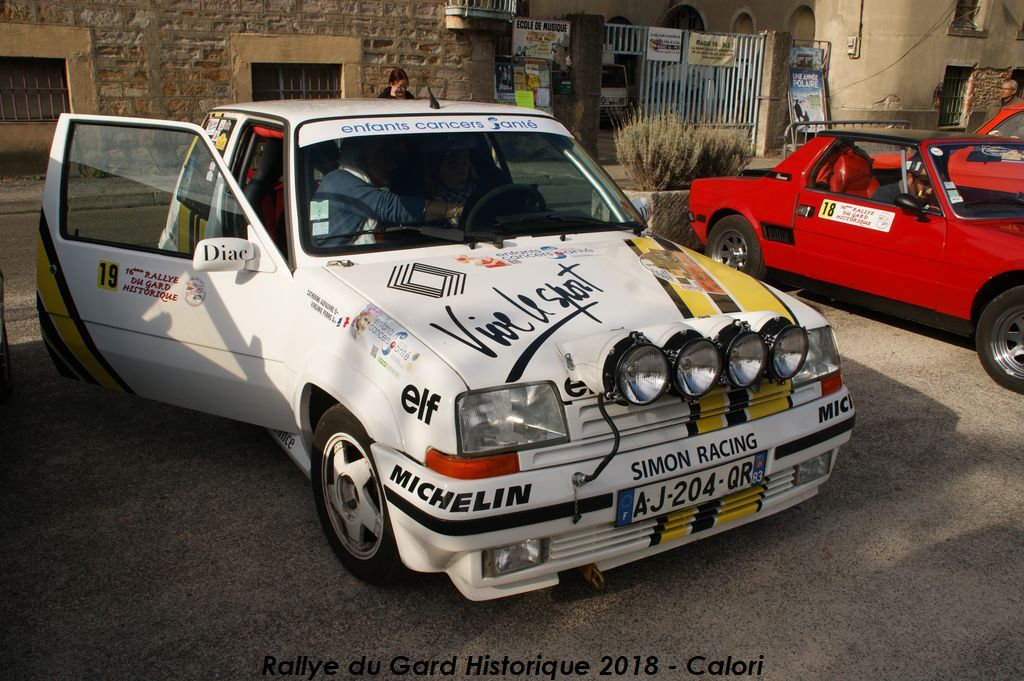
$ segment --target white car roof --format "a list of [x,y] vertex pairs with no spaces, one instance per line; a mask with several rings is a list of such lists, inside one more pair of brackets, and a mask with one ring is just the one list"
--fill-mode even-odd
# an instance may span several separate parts
[[431,109],[427,98],[411,100],[399,100],[375,98],[365,99],[276,100],[226,105],[214,108],[213,112],[242,112],[259,116],[266,116],[283,119],[294,125],[307,121],[327,118],[356,116],[360,117],[375,116],[415,115],[420,116],[461,114],[488,114],[525,115],[552,118],[550,114],[534,109],[519,107],[513,105],[478,102],[439,100],[440,109]]

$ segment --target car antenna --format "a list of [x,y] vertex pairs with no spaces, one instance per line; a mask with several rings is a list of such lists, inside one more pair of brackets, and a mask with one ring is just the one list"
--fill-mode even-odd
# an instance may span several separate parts
[[431,89],[428,85],[427,90],[429,98],[429,108],[434,109],[440,109],[440,105],[439,103],[433,94]]

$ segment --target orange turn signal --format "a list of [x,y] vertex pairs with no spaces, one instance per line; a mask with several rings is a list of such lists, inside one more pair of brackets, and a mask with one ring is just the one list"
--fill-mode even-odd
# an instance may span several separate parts
[[842,388],[843,384],[841,373],[837,372],[821,380],[821,394],[823,397],[836,392]]
[[519,472],[518,457],[517,452],[512,452],[477,458],[462,458],[450,456],[432,448],[428,448],[426,455],[426,466],[431,469],[445,476],[460,479],[477,479],[493,477]]

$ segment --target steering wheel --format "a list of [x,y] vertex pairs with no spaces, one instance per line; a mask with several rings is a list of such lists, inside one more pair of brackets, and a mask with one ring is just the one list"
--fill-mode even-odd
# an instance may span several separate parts
[[494,188],[486,192],[475,201],[469,211],[464,213],[459,225],[462,229],[468,229],[483,221],[490,224],[497,215],[542,211],[546,209],[546,203],[543,196],[534,185],[520,184],[506,184]]

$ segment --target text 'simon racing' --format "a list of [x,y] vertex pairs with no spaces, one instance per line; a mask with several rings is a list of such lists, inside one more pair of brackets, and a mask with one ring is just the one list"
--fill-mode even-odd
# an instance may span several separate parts
[[[487,599],[553,585],[560,571],[582,567],[597,582],[602,571],[777,512],[812,496],[829,476],[855,418],[832,332],[815,310],[745,275],[661,239],[646,235],[630,202],[557,121],[541,112],[486,104],[350,100],[229,105],[211,113],[204,125],[65,114],[58,123],[47,178],[39,245],[38,304],[46,345],[61,372],[102,386],[265,426],[311,478],[317,510],[330,544],[354,575],[384,583],[403,569],[446,573],[466,597]],[[96,209],[95,193],[120,194],[133,211]]]

